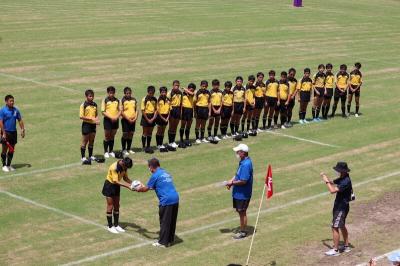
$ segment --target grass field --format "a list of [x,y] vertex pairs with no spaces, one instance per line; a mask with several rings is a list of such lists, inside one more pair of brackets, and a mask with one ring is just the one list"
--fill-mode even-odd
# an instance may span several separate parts
[[[79,166],[80,124],[78,110],[85,88],[94,88],[98,104],[105,95],[105,87],[115,85],[120,99],[123,86],[130,85],[138,99],[144,96],[146,85],[170,85],[173,79],[180,79],[182,84],[208,79],[232,80],[238,74],[245,76],[273,68],[279,72],[293,66],[301,73],[304,67],[312,67],[313,73],[319,63],[333,63],[336,71],[339,64],[360,61],[363,65],[364,82],[361,100],[361,118],[336,118],[327,122],[294,127],[283,134],[329,144],[325,146],[297,139],[265,133],[245,141],[250,147],[255,169],[254,197],[251,203],[249,224],[253,226],[267,164],[273,164],[275,196],[263,207],[250,265],[352,265],[366,261],[371,257],[399,248],[400,198],[400,125],[398,116],[400,91],[398,87],[400,28],[399,20],[400,2],[395,0],[333,1],[304,1],[305,7],[295,10],[289,1],[264,1],[256,0],[234,1],[163,1],[159,0],[137,1],[55,1],[35,0],[21,1],[1,0],[0,7],[0,95],[13,94],[26,122],[27,139],[20,139],[13,162],[18,171],[0,175],[0,200],[2,204],[0,219],[0,264],[50,265],[82,263],[101,265],[212,265],[245,264],[250,239],[234,242],[230,231],[238,226],[239,221],[231,206],[231,193],[214,185],[232,176],[237,164],[231,149],[235,143],[226,140],[215,146],[205,144],[171,154],[157,154],[165,168],[172,174],[181,197],[177,229],[179,243],[169,249],[155,249],[147,243],[157,237],[158,225],[157,201],[154,193],[138,194],[124,190],[122,194],[121,220],[128,234],[112,235],[102,228],[105,223],[105,202],[100,192],[107,168],[113,160],[89,167]],[[321,170],[331,173],[331,167],[340,159],[349,163],[357,197],[349,217],[350,239],[355,251],[335,258],[324,258],[323,253],[331,242],[330,223],[333,197],[324,193],[326,189],[319,176]],[[145,182],[149,174],[145,163],[149,156],[139,152],[133,156],[136,163],[130,175]],[[99,127],[94,153],[102,153],[103,130]],[[138,127],[133,146],[138,147],[140,131]]]

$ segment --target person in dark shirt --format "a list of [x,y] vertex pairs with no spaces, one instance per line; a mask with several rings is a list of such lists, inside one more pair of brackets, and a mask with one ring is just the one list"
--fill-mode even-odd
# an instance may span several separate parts
[[340,255],[339,248],[339,241],[340,239],[339,228],[342,233],[344,242],[344,247],[342,248],[342,252],[350,252],[351,250],[349,246],[348,233],[347,229],[345,225],[346,218],[349,212],[349,202],[353,200],[353,196],[352,183],[349,174],[350,170],[348,167],[346,162],[338,162],[335,167],[332,167],[335,171],[338,178],[333,181],[332,182],[324,172],[320,174],[327,186],[330,193],[332,194],[336,194],[333,210],[332,230],[333,236],[334,247],[330,250],[325,253],[328,256],[336,256]]

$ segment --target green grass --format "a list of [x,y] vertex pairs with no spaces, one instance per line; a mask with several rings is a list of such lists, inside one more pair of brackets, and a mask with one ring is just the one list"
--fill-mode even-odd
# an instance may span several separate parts
[[[171,85],[172,80],[179,79],[184,84],[217,78],[222,81],[231,80],[238,74],[245,76],[261,71],[265,73],[273,68],[278,72],[295,66],[299,77],[304,67],[311,67],[314,72],[319,63],[333,62],[335,72],[341,63],[351,65],[358,60],[363,64],[364,82],[362,93],[361,117],[346,120],[337,118],[325,123],[294,127],[284,133],[338,146],[328,147],[264,133],[245,141],[250,147],[255,169],[254,197],[250,207],[250,225],[254,225],[258,201],[267,164],[273,164],[275,195],[262,209],[272,208],[327,191],[319,177],[320,170],[328,172],[337,160],[346,160],[350,165],[354,183],[398,170],[399,160],[398,78],[400,59],[398,48],[400,37],[398,17],[400,2],[391,0],[375,1],[305,1],[305,8],[293,9],[288,1],[159,1],[46,1],[42,0],[18,1],[3,0],[0,4],[0,95],[13,94],[26,122],[27,138],[19,139],[14,164],[32,166],[19,168],[17,174],[79,162],[80,125],[78,110],[85,88],[95,88],[97,103],[105,96],[105,87],[115,85],[120,99],[123,86],[130,85],[138,99],[142,98],[148,85]],[[92,264],[207,265],[244,264],[250,240],[235,242],[225,230],[237,227],[238,220],[231,206],[230,192],[213,185],[232,176],[237,164],[231,149],[235,143],[223,140],[219,145],[201,145],[175,153],[157,154],[165,168],[173,175],[181,200],[177,231],[182,242],[169,249],[159,250],[146,246],[96,260]],[[141,242],[128,237],[111,235],[98,227],[10,197],[0,192],[3,209],[0,218],[0,265],[17,264],[42,265],[64,264]],[[301,248],[308,245],[313,246],[330,237],[329,226],[332,197],[323,196],[306,202],[262,214],[251,260],[253,265],[268,265],[274,261],[279,265],[316,265],[320,254],[326,248],[321,245],[314,256],[301,256]],[[87,219],[99,224],[105,224],[104,199],[100,192],[107,168],[113,159],[104,164],[87,167],[79,166],[52,171],[15,176],[0,174],[0,189]],[[157,236],[158,226],[157,202],[154,193],[136,194],[124,190],[122,194],[121,221],[129,224],[127,233],[151,240]],[[389,191],[398,191],[400,180],[397,176],[356,188],[357,200],[354,205],[380,197]],[[138,152],[133,157],[137,163],[129,174],[145,182],[149,174],[144,161],[150,157]],[[99,126],[94,153],[102,153],[103,130]],[[384,253],[399,247],[380,240],[379,252]],[[364,242],[378,240],[374,230],[366,239],[352,239],[362,247]],[[227,220],[228,222],[194,233],[189,230]],[[138,126],[133,146],[138,147],[141,130]],[[3,74],[39,81],[39,84],[14,78]],[[357,262],[367,261],[369,255],[364,253]],[[115,141],[119,147],[120,131]],[[340,261],[345,264],[347,256]]]

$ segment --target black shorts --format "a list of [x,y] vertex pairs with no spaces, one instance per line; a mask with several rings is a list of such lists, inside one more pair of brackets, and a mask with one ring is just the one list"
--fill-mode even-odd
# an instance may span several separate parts
[[247,104],[246,107],[246,112],[250,111],[250,112],[254,110],[255,108],[255,107],[249,104]]
[[243,113],[244,106],[244,102],[235,102],[234,105],[234,114],[238,114],[242,115]]
[[281,113],[285,113],[287,110],[287,106],[285,105],[286,101],[287,100],[280,100],[280,102],[279,106],[277,105],[275,106],[275,110],[281,112]]
[[326,95],[325,93],[324,98],[329,99],[331,99],[333,96],[333,90],[334,92],[333,88],[326,88]]
[[295,99],[290,99],[288,104],[287,109],[293,109],[295,105]]
[[193,108],[187,108],[183,107],[182,112],[182,117],[181,119],[185,121],[191,121],[193,118]]
[[314,92],[314,97],[316,97],[320,98],[324,97],[324,95],[325,89],[323,88],[315,88],[315,91],[316,89],[319,93],[319,95]]
[[104,117],[103,122],[104,130],[115,130],[119,128],[119,122],[118,120],[114,122],[110,119],[108,117]]
[[233,208],[238,212],[246,211],[249,205],[250,201],[250,199],[245,200],[241,200],[233,198]]
[[337,99],[341,98],[342,99],[346,99],[347,95],[347,91],[344,91],[344,92],[340,90],[337,88],[336,87],[334,94],[334,98]]
[[208,107],[196,107],[196,111],[197,119],[203,120],[207,120],[209,116],[209,111]]
[[349,212],[349,207],[343,209],[337,210],[334,209],[333,211],[332,228],[342,228],[345,226],[346,218]]
[[[151,123],[150,123],[145,119],[143,115],[142,116],[140,125],[143,127],[154,127],[155,125],[155,121],[154,121]],[[154,116],[154,114],[146,114],[149,119],[152,119]]]
[[[352,92],[350,88],[349,93],[350,95],[354,95],[353,94],[357,97],[361,96],[360,95],[360,89],[359,87],[356,91]],[[352,89],[354,89],[358,87],[358,85],[351,85]]]
[[310,102],[311,94],[311,92],[309,91],[300,91],[300,101],[303,102]]
[[278,98],[276,97],[271,97],[267,96],[266,98],[266,102],[268,107],[272,107],[275,108],[277,103]]
[[258,109],[259,110],[264,108],[265,102],[265,98],[263,97],[255,97],[255,109]]
[[11,146],[15,146],[17,143],[18,136],[17,131],[6,131],[6,139],[9,143]]
[[91,133],[96,133],[96,124],[89,123],[85,122],[83,122],[82,125],[82,135],[87,135]]
[[[213,109],[211,109],[211,117],[216,117],[221,116],[221,112],[218,114],[213,111]],[[220,107],[218,105],[216,109]]]
[[121,118],[122,132],[135,132],[135,126],[136,122],[132,123],[131,123],[127,120],[123,118],[122,120]]
[[156,124],[160,126],[166,126],[168,123],[169,122],[164,120],[160,117],[162,116],[163,118],[167,118],[168,116],[168,114],[159,114],[155,120]]
[[224,119],[229,119],[231,117],[232,113],[232,111],[233,107],[231,106],[222,106],[221,114],[221,118]]
[[170,112],[170,118],[177,119],[181,119],[181,108],[179,107],[172,107],[171,111]]
[[102,191],[102,194],[106,197],[113,197],[120,196],[120,187],[118,184],[114,184],[110,182],[107,180],[105,180]]

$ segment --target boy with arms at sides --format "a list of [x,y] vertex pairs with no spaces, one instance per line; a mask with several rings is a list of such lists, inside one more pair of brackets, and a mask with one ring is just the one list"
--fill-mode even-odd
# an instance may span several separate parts
[[349,75],[347,72],[347,67],[345,64],[341,64],[343,65],[340,65],[340,71],[337,73],[336,78],[336,86],[334,94],[334,103],[332,108],[332,112],[330,117],[334,117],[337,107],[340,98],[341,102],[341,105],[342,117],[346,118],[345,107],[346,102],[347,92],[349,85]]
[[243,116],[242,121],[242,132],[246,132],[244,130],[244,126],[247,118],[247,121],[246,126],[247,124],[246,130],[247,134],[253,133],[252,132],[250,128],[250,123],[252,128],[254,131],[255,129],[255,120],[253,116],[253,114],[255,106],[255,90],[256,88],[254,84],[255,83],[255,79],[254,75],[250,75],[248,78],[248,82],[246,85],[245,95],[246,103],[246,111]]
[[361,63],[357,62],[354,67],[353,71],[350,74],[350,83],[348,99],[347,110],[348,114],[350,114],[351,105],[352,101],[353,93],[355,97],[356,108],[355,109],[355,117],[359,117],[359,106],[360,92],[360,88],[362,84],[362,74],[360,71],[361,67]]
[[286,127],[292,127],[292,125],[291,121],[292,117],[293,109],[295,105],[295,100],[297,93],[297,79],[295,78],[296,72],[297,71],[293,68],[290,68],[288,72],[289,93],[289,96],[287,108],[287,122],[285,126]]
[[324,98],[322,108],[322,113],[323,119],[327,120],[330,107],[331,100],[333,96],[334,91],[335,77],[333,73],[332,72],[332,68],[333,68],[332,64],[328,63],[327,65],[326,63],[326,70]]
[[320,122],[319,116],[322,103],[325,91],[325,82],[326,76],[324,72],[325,70],[325,66],[321,63],[318,67],[318,72],[314,75],[313,79],[314,93],[314,100],[312,109],[313,121],[316,122]]
[[230,123],[231,129],[234,132],[232,136],[238,136],[239,134],[239,126],[240,120],[242,116],[246,111],[245,90],[243,86],[243,77],[239,76],[235,78],[236,84],[233,88],[233,113],[232,118]]
[[154,152],[150,146],[151,142],[152,134],[155,124],[155,120],[157,117],[157,100],[154,96],[155,92],[155,86],[148,86],[147,91],[147,96],[144,97],[141,102],[141,112],[142,110],[141,126],[143,127],[142,142],[142,146],[145,152],[150,154]]
[[156,120],[155,120],[157,125],[156,142],[157,147],[160,151],[161,152],[168,152],[168,150],[175,151],[177,150],[171,146],[167,148],[163,145],[164,135],[165,129],[168,124],[168,123],[170,116],[170,101],[168,97],[167,96],[167,88],[165,87],[160,87],[160,95],[158,99],[157,106],[158,114]]
[[[100,124],[98,116],[97,105],[94,101],[94,94],[93,90],[89,89],[85,91],[86,100],[80,106],[80,118],[82,121],[82,130],[81,153],[81,158],[82,164],[86,165],[90,165],[91,161],[95,159],[93,155],[93,147],[96,134],[96,126]],[[89,158],[85,158],[86,146],[88,146]]]
[[[219,80],[215,79],[212,82],[212,89],[210,93],[211,111],[211,115],[209,119],[208,130],[208,140],[211,141],[218,141],[222,140],[218,137],[218,130],[221,117],[222,101],[222,93],[220,89],[219,90],[220,84]],[[212,136],[212,129],[214,125],[214,133]]]
[[205,128],[206,122],[211,113],[210,93],[208,89],[208,82],[204,79],[200,84],[200,88],[197,92],[195,96],[195,105],[196,123],[195,130],[196,140],[196,144],[206,143],[210,142],[204,137],[205,132]]
[[278,115],[280,115],[281,123],[281,129],[285,129],[287,110],[287,106],[289,102],[289,84],[287,80],[287,72],[283,71],[282,73],[281,71],[281,78],[279,82],[278,93],[279,97],[279,101],[277,104],[275,111],[274,120],[274,124],[277,125],[278,121]]
[[260,115],[265,105],[265,91],[266,89],[265,84],[263,80],[264,79],[264,75],[262,72],[258,72],[257,75],[257,80],[255,84],[255,90],[254,94],[255,98],[255,106],[253,111],[253,115],[255,122],[255,130],[258,132],[262,132],[262,130],[258,128],[259,124]]
[[128,87],[124,87],[124,96],[121,101],[122,113],[122,117],[121,122],[123,134],[121,138],[122,151],[124,156],[135,153],[131,149],[133,137],[135,130],[135,126],[138,114],[137,113],[137,101],[132,95],[132,90]]
[[[227,134],[229,121],[233,113],[233,93],[231,89],[232,89],[232,82],[227,80],[224,84],[225,89],[222,93],[222,99],[221,120],[221,131],[222,139],[227,139],[229,138]],[[234,134],[234,130],[231,125],[231,132],[232,136]]]
[[310,123],[306,120],[306,115],[308,103],[310,102],[311,97],[311,93],[313,86],[313,82],[311,78],[310,77],[311,72],[309,68],[305,68],[304,71],[304,75],[302,79],[298,82],[298,91],[300,92],[300,96],[299,103],[300,101],[299,116],[299,123],[302,124],[306,124]]
[[182,92],[180,89],[180,83],[178,80],[174,80],[172,89],[168,94],[168,98],[170,103],[171,109],[169,117],[169,121],[168,138],[169,147],[170,147],[174,148],[170,150],[173,150],[177,148],[178,148],[178,146],[175,142],[177,127],[181,118],[182,108],[182,96],[183,98]]
[[[180,134],[180,144],[178,144],[182,147],[185,147],[192,146],[189,139],[190,135],[190,130],[193,119],[194,111],[194,98],[196,87],[197,86],[193,83],[189,83],[191,84],[188,84],[188,88],[184,90],[182,100],[182,112],[181,127],[179,132]],[[184,134],[185,136],[185,142],[183,139]]]
[[102,102],[101,110],[104,117],[103,123],[104,125],[105,139],[103,143],[104,147],[104,157],[107,158],[111,157],[115,157],[115,153],[113,152],[114,144],[114,139],[117,131],[119,127],[119,118],[121,114],[121,109],[120,102],[115,96],[115,87],[109,86],[107,89],[107,93],[108,95]]
[[[275,72],[276,71],[273,70],[269,71],[269,78],[266,83],[266,100],[264,112],[263,123],[263,128],[265,128],[265,120],[267,117],[268,121],[268,125],[266,129],[266,130],[270,130],[273,129],[272,126],[272,119],[278,102],[280,101],[278,91],[279,83],[275,78]],[[275,124],[275,128],[277,128],[277,124]]]

